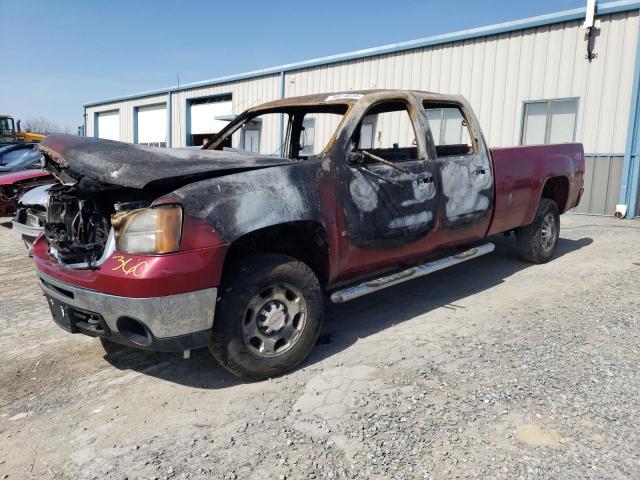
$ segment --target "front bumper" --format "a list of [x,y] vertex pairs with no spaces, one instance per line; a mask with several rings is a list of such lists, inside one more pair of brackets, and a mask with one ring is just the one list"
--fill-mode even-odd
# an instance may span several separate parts
[[98,336],[118,343],[148,350],[165,351],[176,351],[207,346],[210,342],[211,328],[213,324],[217,294],[217,288],[211,288],[185,293],[156,297],[126,297],[106,294],[72,285],[53,278],[39,271],[39,283],[49,302],[56,322],[63,328],[73,333],[82,333],[93,336]]
[[18,221],[14,219],[12,222],[12,230],[24,236],[34,239],[38,237],[43,231],[43,227],[27,225]]

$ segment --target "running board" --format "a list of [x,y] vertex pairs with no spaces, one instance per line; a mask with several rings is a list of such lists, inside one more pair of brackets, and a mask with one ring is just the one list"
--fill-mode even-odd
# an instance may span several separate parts
[[495,249],[495,245],[491,243],[475,247],[455,255],[436,260],[392,274],[374,279],[357,285],[339,290],[331,294],[331,301],[334,303],[343,303],[365,295],[399,283],[419,277],[427,275],[446,268],[481,256],[490,253]]

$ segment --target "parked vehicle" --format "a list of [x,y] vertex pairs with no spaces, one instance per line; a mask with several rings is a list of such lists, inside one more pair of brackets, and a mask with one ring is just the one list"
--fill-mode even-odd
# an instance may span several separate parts
[[19,200],[15,216],[12,221],[12,228],[16,233],[20,234],[31,256],[33,243],[38,236],[43,232],[46,219],[46,211],[48,194],[51,184],[36,187],[26,192]]
[[[16,160],[20,158],[24,155],[29,152],[33,153],[33,149],[36,143],[9,143],[11,144],[0,145],[0,168],[1,168]],[[41,153],[35,152],[39,156],[41,156]]]
[[[54,320],[64,329],[139,348],[172,351],[208,346],[214,357],[230,372],[247,379],[261,379],[285,373],[301,363],[313,348],[322,327],[324,292],[332,302],[342,302],[489,253],[494,248],[486,236],[514,231],[522,258],[538,264],[552,259],[559,236],[560,214],[577,205],[583,190],[584,158],[582,144],[568,144],[489,149],[469,104],[461,97],[410,91],[379,90],[283,99],[252,108],[237,117],[201,151],[160,149],[76,136],[50,136],[37,147],[45,154],[46,167],[63,183],[50,188],[45,233],[33,246],[41,286],[48,299]],[[248,127],[264,124],[269,115],[282,119],[283,156],[223,150],[225,144],[240,145]],[[266,136],[258,148],[272,152]]]
[[44,139],[45,135],[32,132],[22,132],[20,129],[20,121],[17,122],[17,129],[13,117],[0,114],[0,144],[19,142],[38,142]]
[[16,158],[11,161],[7,164],[0,167],[0,175],[10,173],[26,170],[41,169],[42,153],[38,151],[29,150],[25,150]]
[[18,201],[22,195],[29,190],[38,186],[55,182],[55,178],[50,173],[32,169],[0,175],[0,216],[11,216],[15,214]]

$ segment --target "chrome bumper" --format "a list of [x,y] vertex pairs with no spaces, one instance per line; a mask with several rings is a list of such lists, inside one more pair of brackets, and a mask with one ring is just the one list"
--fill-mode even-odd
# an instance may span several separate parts
[[210,330],[213,324],[217,294],[217,287],[181,294],[160,297],[140,298],[114,296],[78,287],[52,278],[41,272],[38,272],[40,286],[46,295],[51,297],[66,305],[101,315],[112,333],[118,333],[118,319],[125,317],[132,318],[144,324],[155,339],[161,340],[165,338],[185,336]]
[[43,227],[35,226],[29,226],[19,222],[12,220],[12,229],[17,233],[29,237],[36,238],[44,230]]

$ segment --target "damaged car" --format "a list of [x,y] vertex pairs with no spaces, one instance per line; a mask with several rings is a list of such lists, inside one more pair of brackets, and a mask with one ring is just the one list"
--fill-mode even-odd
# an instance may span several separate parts
[[56,181],[52,175],[39,169],[30,169],[11,173],[0,174],[0,216],[11,216],[15,214],[19,199],[28,191],[41,185],[50,184]]
[[44,234],[34,242],[33,255],[41,285],[56,323],[67,331],[143,349],[174,352],[207,346],[220,365],[241,378],[256,380],[280,375],[298,366],[311,352],[321,331],[325,301],[344,302],[492,252],[487,236],[514,231],[522,258],[534,263],[548,262],[554,255],[560,232],[560,214],[577,205],[582,194],[585,162],[582,145],[574,143],[489,149],[473,112],[464,97],[405,90],[375,90],[313,95],[279,100],[251,108],[234,119],[201,150],[160,149],[100,139],[61,135],[46,138],[37,148],[45,155],[45,168],[61,182],[49,188]]
[[28,191],[19,199],[16,213],[12,221],[12,230],[21,236],[31,256],[33,241],[43,232],[46,219],[46,211],[48,198],[48,194],[51,184],[36,187]]

